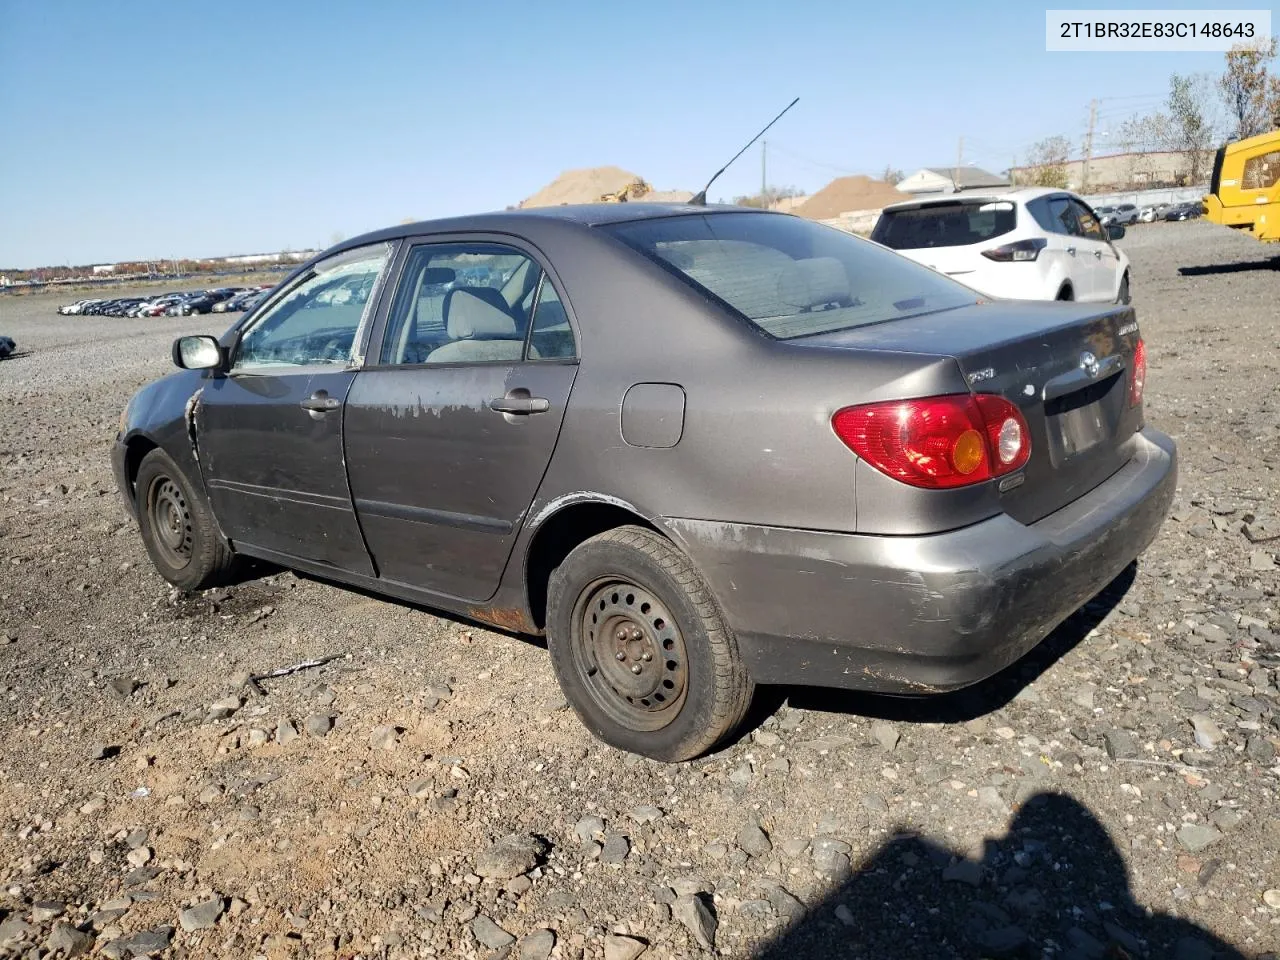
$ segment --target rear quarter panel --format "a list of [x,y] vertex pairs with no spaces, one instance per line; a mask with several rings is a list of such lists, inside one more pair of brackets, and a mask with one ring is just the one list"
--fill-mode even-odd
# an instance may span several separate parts
[[[801,341],[774,341],[662,269],[607,236],[555,231],[537,240],[557,269],[579,329],[581,364],[554,457],[532,508],[535,523],[559,502],[599,494],[630,505],[644,515],[846,531],[857,529],[854,486],[857,458],[833,433],[829,419],[840,407],[868,401],[968,389],[954,360],[916,354],[810,348]],[[687,398],[680,441],[673,447],[653,448],[629,445],[621,431],[622,401],[628,389],[639,382],[680,384]]]

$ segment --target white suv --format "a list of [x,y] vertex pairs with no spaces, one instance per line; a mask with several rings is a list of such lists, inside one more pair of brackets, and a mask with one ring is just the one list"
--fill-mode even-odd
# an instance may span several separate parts
[[1123,225],[1103,226],[1097,214],[1080,198],[1065,191],[1041,188],[1024,188],[997,195],[956,194],[895,204],[884,209],[870,238],[993,298],[1129,303],[1129,259],[1110,242],[1125,236]]

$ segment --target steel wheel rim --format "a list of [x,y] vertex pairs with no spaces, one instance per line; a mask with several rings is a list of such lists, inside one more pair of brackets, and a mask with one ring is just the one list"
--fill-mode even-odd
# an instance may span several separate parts
[[688,656],[683,634],[668,607],[649,590],[625,578],[608,577],[597,580],[582,591],[575,606],[572,625],[573,661],[580,677],[596,705],[613,721],[636,731],[656,731],[673,722],[682,709],[688,693]]
[[193,544],[193,528],[190,511],[181,488],[170,478],[161,476],[153,482],[148,499],[148,507],[154,541],[165,562],[176,568],[186,566],[191,560]]

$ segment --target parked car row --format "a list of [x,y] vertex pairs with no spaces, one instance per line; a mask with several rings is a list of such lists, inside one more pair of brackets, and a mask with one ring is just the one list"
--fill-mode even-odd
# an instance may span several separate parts
[[1104,227],[1112,224],[1129,225],[1136,223],[1151,223],[1159,220],[1174,221],[1192,219],[1201,216],[1205,211],[1199,200],[1174,204],[1159,203],[1139,207],[1132,203],[1100,206],[1095,209]]
[[247,288],[228,287],[205,290],[166,293],[156,297],[90,298],[59,307],[58,313],[64,315],[95,315],[121,317],[183,316],[216,312],[235,312],[251,309],[271,290],[271,284]]

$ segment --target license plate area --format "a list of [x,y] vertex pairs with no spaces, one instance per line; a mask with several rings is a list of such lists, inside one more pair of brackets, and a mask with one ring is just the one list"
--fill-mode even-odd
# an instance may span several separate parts
[[1046,402],[1044,407],[1050,460],[1057,467],[1115,437],[1123,414],[1124,394],[1121,373],[1116,374]]

